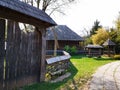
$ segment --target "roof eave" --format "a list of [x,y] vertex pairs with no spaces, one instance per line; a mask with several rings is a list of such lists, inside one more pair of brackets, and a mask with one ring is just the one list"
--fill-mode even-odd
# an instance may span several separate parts
[[[57,23],[52,23],[46,22],[41,20],[28,15],[21,13],[11,9],[0,6],[0,17],[7,19],[16,20],[14,21],[21,22],[31,24],[38,27],[41,27],[41,24],[44,24],[45,27],[55,26],[56,24]],[[6,13],[7,13],[7,14],[6,15]]]

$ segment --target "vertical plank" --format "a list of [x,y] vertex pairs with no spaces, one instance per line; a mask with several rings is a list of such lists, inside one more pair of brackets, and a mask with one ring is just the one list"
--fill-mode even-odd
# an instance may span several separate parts
[[4,69],[4,65],[5,51],[5,44],[4,46],[5,40],[5,20],[4,19],[0,19],[0,90],[3,90],[3,83]]
[[29,75],[28,81],[27,79],[27,84],[33,83],[37,80],[34,81],[32,77],[30,76],[32,75],[31,68],[31,63],[33,59],[32,56],[32,46],[33,38],[32,40],[33,36],[34,33],[33,32],[29,32],[28,34],[28,38],[27,42],[28,40],[27,49],[27,60],[26,73],[28,77]]
[[[35,33],[36,38],[35,41],[36,42],[35,45],[36,45],[35,48],[36,53],[35,57],[38,57],[36,58],[36,62],[37,68],[36,66],[37,72],[36,73],[37,77],[37,81],[40,82],[40,72],[41,74],[40,69],[41,63],[40,65],[41,57],[41,52],[42,46],[41,48],[42,42],[42,37],[41,32],[37,29],[39,28],[36,28]],[[44,55],[45,57],[45,54]]]
[[16,38],[15,35],[16,37],[15,32],[16,34],[15,26],[15,22],[10,20],[8,20],[8,22],[7,26],[8,24],[7,29],[8,27],[7,34],[7,41],[6,56],[6,89],[8,90],[14,86],[16,85],[15,78],[15,73],[16,67],[15,69],[16,61],[16,54],[17,56],[16,50],[17,46],[16,48],[15,41]]
[[40,67],[39,69],[40,65],[40,57],[39,59],[40,55],[40,50],[41,50],[40,46],[41,48],[40,44],[41,44],[39,39],[42,38],[39,36],[41,36],[39,31],[37,30],[36,29],[32,35],[32,44],[31,42],[32,46],[32,51],[31,49],[32,53],[31,64],[31,75],[33,76],[37,83],[38,82],[40,81]]
[[14,22],[15,35],[14,33],[15,37],[14,41],[15,45],[15,51],[14,49],[15,53],[14,51],[15,55],[15,59],[14,57],[15,61],[15,67],[14,65],[15,69],[15,78],[14,79],[15,83],[14,84],[16,85],[14,85],[16,88],[18,83],[17,82],[18,79],[17,79],[19,75],[18,74],[19,68],[18,70],[19,64],[19,58],[20,60],[19,54],[20,46],[21,38],[20,40],[21,32],[19,28],[18,22]]
[[[27,33],[26,33],[22,30],[21,29],[21,34],[20,38],[21,40],[20,44],[19,57],[19,62],[18,60],[19,64],[19,65],[18,69],[19,67],[18,73],[19,71],[19,76],[16,78],[20,78],[18,80],[19,85],[22,86],[27,84],[27,81],[25,75],[26,77],[26,73],[27,59],[27,42],[28,44],[27,37]],[[22,82],[21,83],[21,81],[22,81]]]

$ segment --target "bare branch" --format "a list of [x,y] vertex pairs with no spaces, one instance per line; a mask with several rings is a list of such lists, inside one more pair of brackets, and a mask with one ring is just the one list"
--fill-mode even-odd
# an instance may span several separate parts
[[63,8],[67,6],[68,6],[75,1],[77,0],[19,0],[22,1],[36,7],[40,9],[41,7],[41,11],[42,10],[46,12],[49,12],[49,15],[53,14],[54,12],[58,12],[64,14]]

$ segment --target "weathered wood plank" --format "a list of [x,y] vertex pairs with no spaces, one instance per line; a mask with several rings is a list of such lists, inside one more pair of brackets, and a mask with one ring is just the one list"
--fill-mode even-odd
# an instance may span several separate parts
[[0,19],[0,90],[3,90],[3,82],[4,78],[3,80],[4,70],[4,65],[5,51],[5,44],[4,46],[5,40],[5,20],[4,19]]
[[32,44],[33,42],[32,46],[32,50],[33,54],[32,52],[33,56],[33,61],[31,63],[31,71],[32,75],[36,75],[37,82],[38,81],[40,81],[40,63],[41,57],[40,59],[41,55],[41,42],[40,38],[41,40],[41,35],[39,31],[37,30],[34,31],[33,39],[31,40],[33,40]]
[[6,73],[5,84],[7,86],[5,86],[7,90],[11,88],[13,85],[16,86],[16,82],[15,79],[16,77],[15,76],[16,72],[15,74],[16,69],[15,65],[16,67],[16,57],[17,53],[16,52],[16,48],[17,48],[15,44],[15,37],[16,39],[15,35],[16,37],[15,32],[16,34],[15,26],[15,22],[8,20],[8,22],[7,26],[8,24],[7,29],[8,27],[7,34],[7,41],[6,56],[6,71],[5,75]]

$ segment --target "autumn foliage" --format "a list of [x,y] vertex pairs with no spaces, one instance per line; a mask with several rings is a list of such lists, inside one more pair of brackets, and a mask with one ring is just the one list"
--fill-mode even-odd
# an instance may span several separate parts
[[93,44],[96,45],[98,44],[99,45],[103,44],[109,37],[109,33],[103,28],[99,28],[97,32],[96,30],[96,34],[92,35],[91,39],[92,39]]

